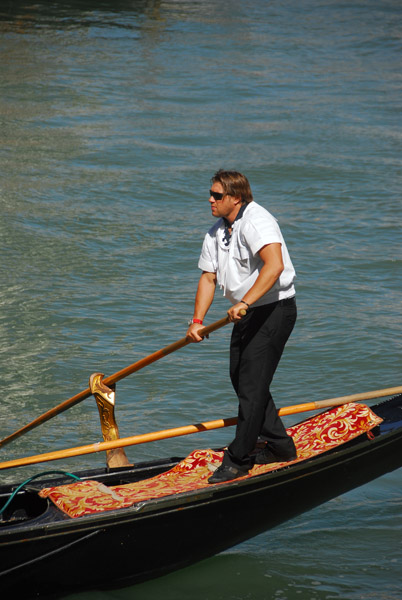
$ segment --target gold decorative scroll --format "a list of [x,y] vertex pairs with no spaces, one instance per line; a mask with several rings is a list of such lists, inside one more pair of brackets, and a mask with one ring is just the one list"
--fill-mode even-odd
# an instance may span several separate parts
[[[100,417],[101,427],[104,441],[114,441],[119,439],[119,432],[115,416],[115,387],[114,383],[111,387],[106,386],[102,380],[105,374],[99,373],[95,373],[90,376],[89,383],[90,389],[96,400]],[[126,466],[132,466],[127,457],[123,448],[118,448],[106,451],[107,462],[107,466],[111,468]]]

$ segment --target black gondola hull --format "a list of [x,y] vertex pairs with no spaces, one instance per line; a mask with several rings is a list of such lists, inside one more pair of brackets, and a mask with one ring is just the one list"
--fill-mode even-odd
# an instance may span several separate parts
[[[319,456],[270,473],[192,492],[145,502],[127,509],[112,511],[71,519],[59,512],[48,500],[43,500],[47,510],[33,519],[10,526],[5,523],[0,526],[0,547],[1,561],[0,588],[4,594],[11,593],[26,597],[60,595],[78,590],[117,587],[154,578],[209,557],[276,526],[325,502],[402,466],[402,423],[383,433],[378,429],[373,440],[365,434],[337,449]],[[380,415],[383,404],[371,409]],[[164,467],[152,466],[144,474],[150,477],[152,469]],[[131,471],[125,471],[124,477],[129,478]],[[395,418],[402,409],[398,404]]]

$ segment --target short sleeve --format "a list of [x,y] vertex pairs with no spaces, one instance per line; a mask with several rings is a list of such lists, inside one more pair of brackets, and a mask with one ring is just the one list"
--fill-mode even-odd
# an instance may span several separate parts
[[255,256],[265,245],[273,243],[282,243],[282,238],[279,227],[276,220],[268,214],[268,218],[261,217],[253,222],[248,221],[245,225],[242,232],[242,236],[246,244],[250,249],[252,254]]
[[198,268],[203,271],[214,273],[217,271],[217,257],[216,246],[214,242],[214,238],[211,235],[209,231],[205,236],[201,252],[198,264]]

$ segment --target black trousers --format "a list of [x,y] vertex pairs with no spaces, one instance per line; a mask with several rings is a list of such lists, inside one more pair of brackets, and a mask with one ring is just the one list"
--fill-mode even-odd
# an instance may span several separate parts
[[269,388],[286,343],[293,329],[297,316],[296,300],[292,298],[251,309],[233,328],[230,349],[230,377],[239,400],[238,421],[235,438],[225,453],[223,464],[239,467],[250,467],[252,463],[249,454],[254,450],[259,437],[268,442],[269,448],[278,453],[293,453],[294,444],[277,413]]

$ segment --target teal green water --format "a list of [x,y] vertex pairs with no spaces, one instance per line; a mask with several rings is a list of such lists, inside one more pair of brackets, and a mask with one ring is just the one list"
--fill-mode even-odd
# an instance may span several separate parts
[[[71,1],[63,2],[3,2],[0,7],[1,147],[0,373],[2,388],[0,434],[2,438],[86,387],[91,372],[112,373],[185,336],[198,278],[197,260],[204,233],[211,223],[208,201],[209,178],[217,168],[237,168],[249,177],[256,200],[268,208],[279,220],[297,271],[298,322],[274,381],[273,392],[278,406],[401,385],[401,103],[401,6],[397,0],[337,2],[327,0],[275,1]],[[161,579],[127,589],[71,595],[71,600],[151,599],[238,600],[400,600],[402,593],[402,478],[399,470],[216,557]],[[237,407],[228,378],[228,346],[230,330],[227,326],[199,345],[184,348],[118,383],[117,416],[122,436],[233,415]],[[87,400],[0,450],[0,460],[94,442],[101,438],[96,403]],[[230,442],[231,431],[220,431],[128,449],[131,460],[188,453],[193,448]],[[49,467],[41,465],[1,473],[2,482],[20,480]],[[208,322],[224,317],[227,304],[218,294]],[[83,466],[82,458],[54,463],[68,471]],[[85,465],[103,465],[103,456],[85,457]]]

